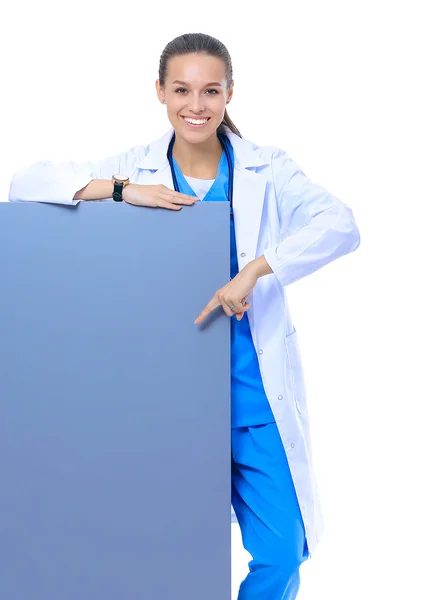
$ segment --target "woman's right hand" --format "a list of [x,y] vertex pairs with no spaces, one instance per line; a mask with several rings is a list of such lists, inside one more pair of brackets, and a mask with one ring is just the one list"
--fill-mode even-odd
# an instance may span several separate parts
[[174,191],[161,184],[159,185],[145,185],[130,183],[123,188],[123,200],[128,203],[139,206],[156,207],[164,208],[172,210],[181,210],[182,205],[192,205],[199,200],[199,198]]

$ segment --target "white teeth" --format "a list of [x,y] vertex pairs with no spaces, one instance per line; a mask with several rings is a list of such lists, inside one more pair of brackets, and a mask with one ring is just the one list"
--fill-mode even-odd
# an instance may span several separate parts
[[195,119],[185,118],[183,119],[192,124],[198,125],[206,123],[209,120],[207,119],[203,119],[197,120]]

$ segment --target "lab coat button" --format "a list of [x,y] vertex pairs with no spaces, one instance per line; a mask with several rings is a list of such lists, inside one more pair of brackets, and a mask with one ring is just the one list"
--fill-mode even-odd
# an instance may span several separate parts
[[293,442],[291,445],[291,448],[294,448],[295,446],[295,445]]
[[244,253],[245,252],[241,253],[241,257],[245,257],[247,255]]
[[279,395],[278,398],[280,400],[284,399],[283,398],[283,395]]
[[258,352],[261,356],[263,354],[263,350],[261,349],[260,348]]

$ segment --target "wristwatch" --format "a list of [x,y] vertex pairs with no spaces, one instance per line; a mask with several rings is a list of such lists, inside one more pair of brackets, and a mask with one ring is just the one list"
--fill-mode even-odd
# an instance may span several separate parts
[[114,184],[114,189],[112,197],[114,201],[119,201],[120,203],[123,199],[122,196],[123,188],[130,183],[129,176],[118,174],[112,176],[112,181]]

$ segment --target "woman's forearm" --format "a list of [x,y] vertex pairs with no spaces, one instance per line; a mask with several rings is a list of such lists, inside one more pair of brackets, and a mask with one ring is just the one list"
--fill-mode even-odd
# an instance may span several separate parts
[[[112,198],[114,187],[112,180],[106,180],[94,179],[87,185],[80,190],[74,195],[73,200],[81,200],[85,201],[90,200],[97,200],[109,198]],[[123,188],[123,200],[124,198],[124,193],[125,189],[134,184],[129,184]]]
[[96,200],[108,198],[111,198],[113,193],[113,184],[112,180],[108,180],[94,179],[88,183],[85,187],[75,193],[73,200],[81,200],[85,201],[90,200]]

